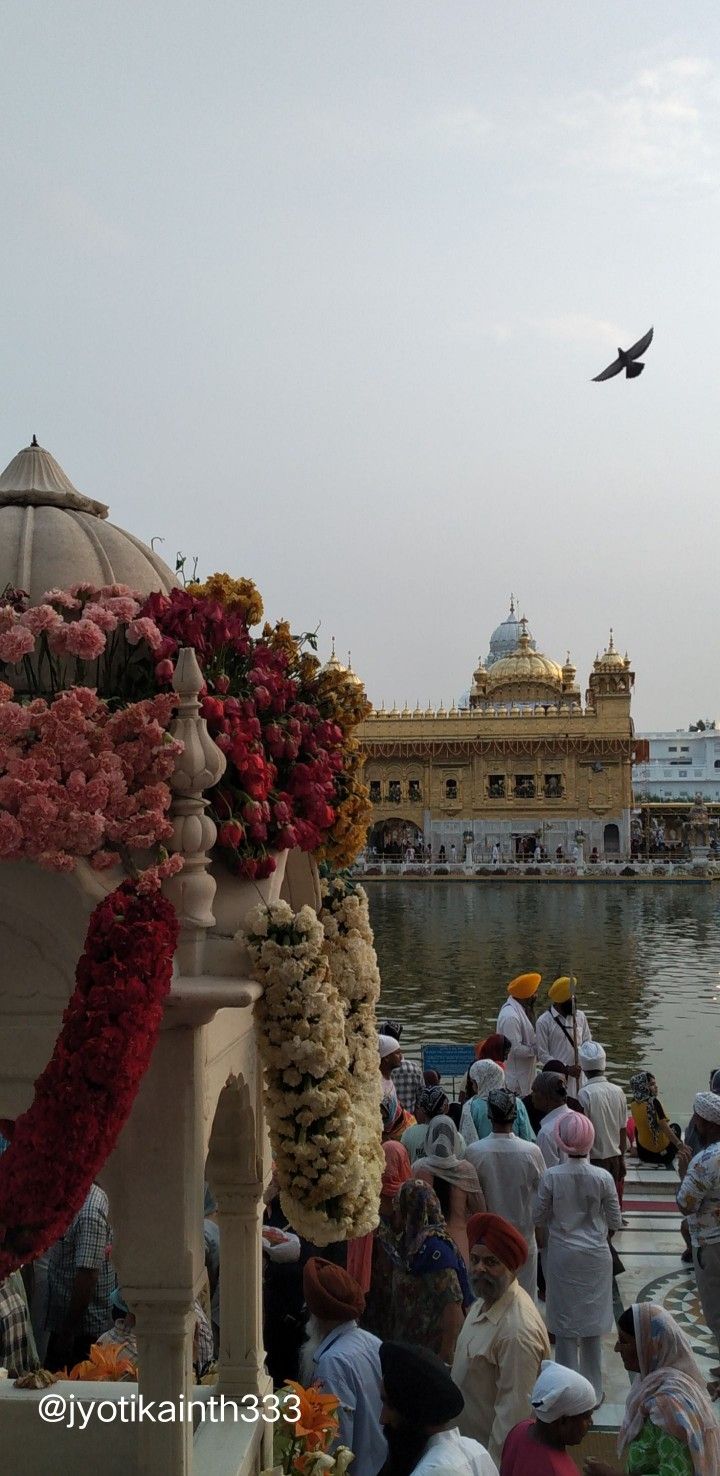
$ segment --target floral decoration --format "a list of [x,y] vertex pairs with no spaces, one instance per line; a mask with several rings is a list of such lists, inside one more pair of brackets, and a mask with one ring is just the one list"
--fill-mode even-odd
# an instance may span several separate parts
[[345,1041],[343,1004],[331,979],[324,947],[324,929],[312,907],[304,906],[296,916],[287,903],[256,907],[246,921],[246,938],[256,977],[263,985],[263,993],[255,1006],[259,1046],[265,1069],[265,1101],[282,1207],[295,1232],[319,1245],[365,1233],[360,1227],[364,1207],[363,1166],[355,1131],[348,1049]]
[[318,1245],[368,1234],[377,1224],[382,1166],[379,1069],[375,1013],[380,983],[364,892],[339,878],[324,884],[325,900],[320,918],[307,906],[295,916],[286,902],[255,908],[246,922],[246,935],[255,973],[265,988],[255,1007],[261,1053],[266,1070],[266,1105],[281,1204],[295,1231]]
[[90,1349],[88,1358],[81,1361],[72,1367],[69,1373],[60,1375],[72,1381],[136,1381],[138,1376],[137,1363],[127,1355],[127,1350],[116,1344],[99,1345],[94,1343]]
[[[228,763],[224,777],[208,797],[218,829],[217,852],[235,874],[264,878],[275,869],[274,852],[294,847],[328,856],[336,866],[352,859],[364,844],[369,812],[366,792],[360,781],[361,755],[352,735],[355,726],[370,709],[361,686],[352,674],[323,669],[284,621],[251,635],[251,626],[262,618],[262,602],[253,582],[216,573],[203,583],[144,598],[125,585],[79,585],[46,591],[41,602],[32,606],[24,592],[8,588],[0,599],[0,674],[25,706],[37,700],[52,704],[70,687],[87,687],[113,711],[168,694],[178,650],[183,645],[193,646],[205,680],[201,713]],[[105,843],[90,847],[102,866],[119,846]],[[4,820],[10,858],[21,843],[13,824]],[[54,847],[66,866],[73,847]],[[92,827],[99,828],[102,804],[93,811]]]
[[215,575],[205,584],[149,596],[142,611],[164,635],[154,673],[159,682],[171,680],[173,659],[181,645],[193,645],[208,687],[201,708],[211,734],[228,759],[225,776],[208,797],[218,826],[217,847],[230,869],[245,876],[266,877],[276,866],[271,852],[290,848],[356,854],[365,840],[368,809],[357,776],[361,757],[352,747],[351,728],[370,709],[361,689],[349,683],[345,701],[341,700],[332,677],[326,678],[316,659],[302,649],[286,622],[264,627],[261,636],[251,637],[248,625],[263,611],[259,595],[250,581],[233,581],[226,575]]
[[[0,682],[0,860],[34,860],[45,869],[72,870],[78,857],[85,857],[96,870],[113,866],[130,850],[148,850],[172,836],[172,826],[168,815],[172,795],[167,781],[183,748],[166,731],[174,706],[174,699],[163,694],[112,712],[106,702],[84,686],[59,693],[51,704],[39,697],[25,705],[13,700],[12,688]],[[181,857],[165,858],[160,875],[170,874],[182,864]]]
[[352,1107],[357,1141],[363,1164],[361,1184],[358,1188],[357,1215],[365,1233],[377,1225],[383,1167],[376,1009],[381,983],[369,913],[367,892],[348,878],[338,875],[323,879],[321,886],[323,902],[320,918],[325,934],[324,950],[330,967],[330,977],[340,997],[344,1013],[344,1028],[352,1087]]
[[281,1417],[276,1428],[274,1439],[274,1458],[285,1476],[328,1476],[345,1476],[354,1458],[353,1454],[346,1446],[340,1446],[330,1455],[329,1448],[337,1436],[339,1425],[338,1413],[339,1401],[336,1395],[323,1393],[316,1385],[305,1388],[295,1381],[289,1381],[279,1393]]
[[0,1159],[0,1282],[25,1261],[34,1260],[62,1235],[81,1206],[94,1179],[113,1148],[132,1107],[139,1085],[150,1061],[162,1019],[164,1001],[170,988],[178,925],[173,906],[161,895],[145,896],[130,879],[105,898],[91,914],[84,951],[76,969],[76,986],[64,1013],[62,1026],[50,1061],[36,1082],[33,1104],[12,1124],[2,1123],[2,1130],[11,1143]]

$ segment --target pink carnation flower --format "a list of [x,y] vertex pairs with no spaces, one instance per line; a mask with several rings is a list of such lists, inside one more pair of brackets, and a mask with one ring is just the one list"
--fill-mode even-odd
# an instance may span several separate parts
[[93,660],[100,656],[106,647],[106,638],[104,633],[92,620],[81,618],[67,626],[66,651],[82,660]]
[[10,663],[16,663],[34,651],[35,639],[30,630],[19,624],[0,634],[0,660]]
[[156,651],[162,643],[163,636],[155,621],[147,617],[142,617],[133,620],[127,627],[126,636],[128,643],[134,646],[144,640],[151,650]]
[[119,621],[128,622],[132,621],[138,613],[140,607],[137,601],[128,596],[120,596],[103,599],[104,606],[114,614]]
[[20,624],[26,627],[36,637],[61,623],[62,618],[58,611],[48,604],[39,604],[39,605],[31,607],[20,616]]
[[93,621],[99,628],[107,633],[115,630],[118,624],[117,617],[105,606],[97,602],[91,601],[85,606],[84,613],[84,617]]
[[87,582],[82,582],[70,586],[69,594],[82,600],[95,599],[99,592],[95,586]]
[[72,596],[67,590],[59,589],[51,589],[43,595],[42,602],[54,605],[62,609],[74,610],[79,608],[79,601]]

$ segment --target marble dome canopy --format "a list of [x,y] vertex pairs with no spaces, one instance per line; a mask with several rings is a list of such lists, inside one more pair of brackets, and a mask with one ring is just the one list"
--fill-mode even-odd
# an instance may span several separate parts
[[[494,629],[490,638],[489,652],[484,665],[488,669],[495,665],[498,661],[511,654],[516,650],[522,632],[521,619],[517,616],[514,596],[511,596],[509,614],[503,622]],[[531,650],[535,650],[535,640],[529,636]]]
[[108,507],[78,492],[53,456],[33,439],[32,444],[19,452],[0,475],[0,591],[8,585],[24,590],[32,601],[39,601],[47,589],[87,582],[98,586],[122,582],[142,594],[170,590],[177,582],[171,570],[146,544],[108,521]]

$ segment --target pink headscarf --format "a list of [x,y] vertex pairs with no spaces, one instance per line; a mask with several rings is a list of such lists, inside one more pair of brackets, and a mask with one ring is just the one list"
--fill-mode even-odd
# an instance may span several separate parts
[[648,1420],[685,1446],[692,1461],[694,1476],[716,1476],[720,1469],[720,1427],[707,1395],[704,1382],[688,1341],[671,1315],[655,1303],[639,1303],[632,1307],[640,1374],[627,1399],[624,1421],[618,1438],[618,1452],[621,1457]]
[[571,1110],[559,1118],[555,1126],[555,1138],[562,1150],[571,1157],[584,1157],[588,1155],[594,1143],[595,1137],[595,1130],[589,1118]]
[[[381,1190],[382,1196],[393,1199],[404,1183],[412,1177],[412,1169],[407,1149],[399,1142],[391,1140],[382,1143],[382,1147],[385,1159]],[[365,1294],[370,1290],[372,1275],[372,1264],[374,1231],[349,1241],[347,1252],[347,1271],[359,1284]]]
[[413,1176],[409,1155],[402,1143],[395,1141],[387,1141],[382,1144],[385,1161],[385,1165],[382,1177],[382,1195],[393,1199],[403,1184]]

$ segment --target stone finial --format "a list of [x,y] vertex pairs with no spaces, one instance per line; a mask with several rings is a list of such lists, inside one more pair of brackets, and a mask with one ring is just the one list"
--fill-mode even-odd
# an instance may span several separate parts
[[174,795],[171,810],[174,832],[167,848],[184,856],[184,869],[166,884],[166,892],[176,909],[182,930],[178,953],[181,973],[198,975],[201,971],[201,946],[206,930],[214,926],[212,907],[216,884],[208,869],[208,853],[216,838],[216,826],[208,814],[204,791],[215,785],[224,773],[227,760],[208,733],[206,721],[200,715],[199,694],[204,680],[193,648],[184,646],[179,653],[172,684],[179,698],[178,713],[170,728],[172,737],[182,742],[184,747],[169,783]]

